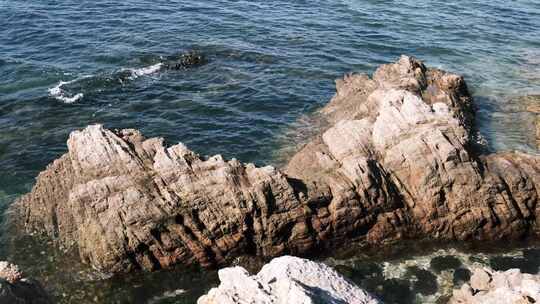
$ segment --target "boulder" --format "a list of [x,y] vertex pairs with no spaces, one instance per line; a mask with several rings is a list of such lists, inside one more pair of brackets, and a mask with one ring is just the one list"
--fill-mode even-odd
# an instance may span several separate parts
[[27,304],[49,304],[53,303],[51,299],[40,284],[34,280],[24,276],[17,266],[4,261],[0,261],[0,303]]
[[454,290],[453,295],[448,304],[518,304],[537,303],[540,299],[540,275],[522,274],[519,269],[512,269],[505,271],[496,271],[486,268],[483,269],[479,268],[473,271],[470,284],[465,284],[458,290]]
[[379,244],[405,237],[414,237],[461,240],[472,239],[494,239],[523,236],[537,233],[538,193],[537,187],[540,183],[540,156],[515,152],[486,153],[475,137],[473,102],[462,76],[425,67],[423,62],[403,55],[397,63],[380,66],[371,80],[365,75],[348,75],[337,83],[337,94],[321,112],[333,125],[311,141],[291,159],[285,171],[288,176],[302,181],[306,186],[308,197],[318,197],[322,192],[327,199],[328,217],[320,216],[316,222],[327,223],[345,213],[347,218],[338,221],[339,225],[324,225],[328,231],[352,227],[366,235],[366,240],[372,244]]
[[331,268],[321,263],[290,256],[284,256],[272,260],[269,264],[265,265],[257,275],[250,276],[248,272],[241,267],[224,268],[219,271],[219,276],[221,283],[219,287],[211,289],[208,293],[197,300],[197,304],[227,304],[244,303],[275,304],[279,303],[298,304],[324,303],[333,304],[351,303],[360,304],[373,304],[380,303],[377,299],[348,281]]
[[199,264],[206,267],[224,264],[241,255],[276,256],[287,254],[300,255],[333,248],[355,240],[376,245],[410,237],[452,240],[518,238],[538,233],[540,169],[540,156],[514,152],[487,153],[475,142],[473,101],[461,76],[428,67],[414,58],[403,56],[395,63],[381,66],[370,79],[367,75],[348,75],[336,83],[337,93],[327,106],[320,111],[325,127],[291,159],[286,168],[260,167],[216,156],[203,158],[181,144],[168,147],[160,137],[147,139],[137,130],[108,130],[98,124],[73,132],[68,139],[68,151],[39,174],[35,187],[12,206],[15,223],[26,231],[43,233],[56,240],[60,246],[77,249],[82,260],[105,272],[122,272],[134,269],[153,270],[179,264]]

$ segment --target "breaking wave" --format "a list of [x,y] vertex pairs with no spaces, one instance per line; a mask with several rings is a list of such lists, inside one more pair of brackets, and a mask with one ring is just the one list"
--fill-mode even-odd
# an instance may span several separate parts
[[137,78],[145,75],[149,75],[157,72],[162,68],[163,64],[162,63],[159,63],[146,67],[135,69],[128,69],[128,70],[131,74],[132,75],[128,77],[131,81]]
[[84,94],[80,92],[70,96],[68,94],[63,88],[64,85],[70,84],[75,82],[79,80],[80,79],[73,79],[75,80],[67,81],[60,81],[57,85],[53,87],[48,89],[49,94],[56,99],[65,103],[73,103],[83,98]]
[[121,70],[107,75],[90,75],[81,77],[68,81],[60,81],[53,87],[48,89],[49,95],[54,98],[66,104],[74,103],[82,99],[86,96],[83,92],[93,87],[101,89],[117,84],[125,85],[127,81],[131,81],[143,76],[153,74],[159,71],[163,65],[162,63],[157,63],[152,65],[140,68],[130,68]]

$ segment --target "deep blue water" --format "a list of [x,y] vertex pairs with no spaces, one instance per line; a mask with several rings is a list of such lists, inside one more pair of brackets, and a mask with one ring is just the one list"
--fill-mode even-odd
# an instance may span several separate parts
[[[133,1],[38,1],[0,0],[0,208],[5,208],[14,198],[30,189],[38,172],[54,159],[66,151],[65,142],[70,131],[99,122],[110,128],[138,128],[147,136],[164,136],[169,143],[181,141],[197,152],[206,155],[218,153],[258,164],[279,162],[279,152],[297,144],[296,132],[302,133],[305,127],[297,120],[323,106],[334,93],[333,80],[350,71],[371,73],[380,64],[396,60],[400,54],[414,55],[428,64],[465,75],[479,109],[478,118],[481,132],[494,150],[515,149],[533,151],[531,118],[512,97],[540,92],[540,0],[453,1],[386,1],[380,0],[280,1]],[[143,73],[168,56],[172,56],[189,50],[198,50],[210,60],[206,65],[186,70]]]

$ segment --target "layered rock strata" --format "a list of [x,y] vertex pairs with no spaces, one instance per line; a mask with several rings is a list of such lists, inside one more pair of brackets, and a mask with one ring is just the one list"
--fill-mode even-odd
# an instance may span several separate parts
[[14,204],[15,213],[21,215],[17,222],[27,230],[45,233],[63,246],[77,248],[82,259],[97,269],[110,272],[128,271],[136,268],[150,270],[181,264],[220,265],[240,255],[276,256],[289,253],[299,255],[359,239],[375,245],[406,237],[457,240],[515,238],[538,233],[537,219],[539,214],[540,157],[516,152],[481,154],[475,143],[473,103],[462,76],[424,67],[424,63],[404,55],[396,63],[381,66],[370,79],[367,75],[348,75],[337,83],[337,93],[320,114],[330,125],[295,155],[283,172],[270,166],[261,168],[217,156],[202,158],[181,144],[167,147],[160,138],[145,139],[137,130],[108,130],[97,124],[72,133],[68,140],[68,152],[48,166],[39,176],[33,190]]
[[0,264],[0,303],[27,304],[48,304],[53,303],[51,299],[42,287],[37,281],[25,277],[19,269],[18,267],[7,262],[2,261]]
[[494,271],[490,269],[475,269],[471,278],[470,283],[463,285],[460,290],[455,290],[453,295],[449,303],[452,304],[519,304],[538,303],[540,300],[540,276],[521,273],[519,269],[512,269],[504,272],[500,271]]
[[321,303],[334,304],[350,303],[361,304],[375,304],[380,303],[378,300],[340,276],[336,271],[325,265],[307,260],[289,256],[285,256],[275,259],[265,265],[257,275],[250,276],[248,272],[242,267],[234,267],[219,270],[219,276],[221,283],[219,287],[211,289],[208,294],[201,297],[196,303],[200,304],[224,304],[247,303],[270,304],[278,303],[299,304]]

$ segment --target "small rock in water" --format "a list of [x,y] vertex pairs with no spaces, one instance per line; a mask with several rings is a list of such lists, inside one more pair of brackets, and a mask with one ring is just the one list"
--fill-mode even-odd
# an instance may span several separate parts
[[513,269],[502,272],[489,269],[475,269],[471,278],[470,284],[464,284],[459,290],[455,290],[449,304],[516,304],[537,303],[540,299],[540,275],[523,274],[517,269]]
[[52,301],[43,288],[38,282],[30,278],[26,278],[22,273],[17,266],[6,262],[0,261],[0,303],[4,304],[51,304]]
[[471,282],[470,284],[473,289],[479,291],[485,291],[489,289],[489,284],[492,280],[491,275],[490,273],[483,269],[477,269],[474,273],[471,278]]
[[207,61],[204,55],[196,51],[190,51],[190,52],[180,55],[179,58],[173,59],[168,61],[164,63],[164,68],[172,70],[178,70],[201,65],[206,63]]

